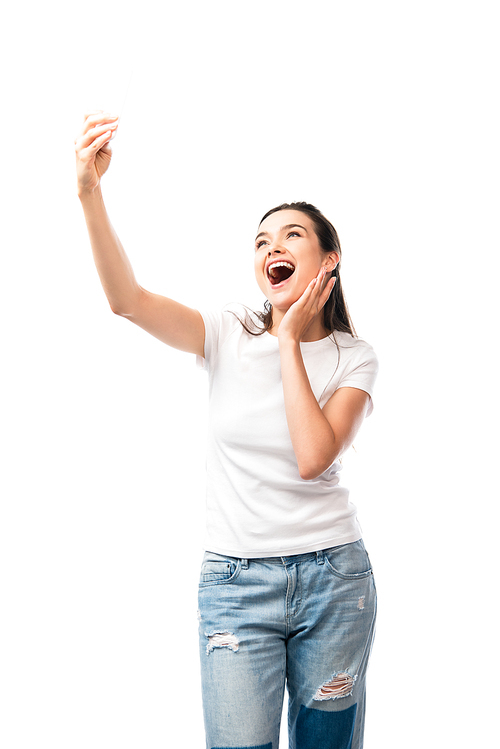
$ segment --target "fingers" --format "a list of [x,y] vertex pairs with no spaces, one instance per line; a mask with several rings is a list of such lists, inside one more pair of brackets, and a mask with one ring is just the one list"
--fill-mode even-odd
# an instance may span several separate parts
[[108,144],[111,139],[113,134],[112,130],[104,126],[88,138],[75,141],[75,150],[77,158],[83,163],[91,163],[95,158],[97,153],[101,150],[105,151],[108,147]]
[[326,272],[325,270],[323,277],[317,285],[318,286],[319,304],[319,308],[322,308],[327,301],[331,294],[336,282],[336,277],[332,276],[330,279],[326,280]]
[[109,139],[116,130],[119,123],[111,124],[106,123],[95,127],[90,130],[75,141],[75,146],[77,146],[77,150],[84,150],[90,147],[94,147],[97,141],[102,141],[103,136],[109,135]]
[[328,281],[326,278],[327,270],[323,266],[316,277],[311,282],[307,288],[303,296],[304,302],[309,302],[311,306],[317,305],[317,311],[319,311],[326,303],[332,291],[337,278],[332,276]]
[[99,151],[111,140],[112,136],[112,130],[107,130],[92,141],[87,148],[80,149],[80,154],[83,159],[87,157],[95,155]]
[[81,131],[75,140],[75,146],[77,146],[77,150],[82,150],[88,148],[97,138],[101,139],[102,135],[108,131],[115,132],[118,126],[118,117],[108,113],[98,112],[87,114],[84,119],[84,125]]
[[325,291],[330,283],[331,286],[330,293],[334,286],[336,281],[336,277],[332,275],[329,279],[326,278],[328,271],[324,266],[318,275],[318,284],[321,291]]
[[301,296],[293,306],[297,306],[297,308],[301,308],[306,315],[310,312],[316,314],[321,310],[326,303],[333,289],[336,282],[336,277],[332,277],[326,281],[326,275],[328,271],[323,266],[315,278],[312,279]]
[[99,125],[107,123],[108,124],[112,123],[117,122],[118,116],[113,115],[109,112],[105,112],[101,111],[88,112],[84,117],[84,123],[82,133],[85,134],[91,129]]

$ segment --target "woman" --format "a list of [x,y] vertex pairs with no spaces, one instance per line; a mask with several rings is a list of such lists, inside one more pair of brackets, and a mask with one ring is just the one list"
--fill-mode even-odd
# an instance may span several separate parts
[[255,271],[258,284],[268,300],[265,313],[250,313],[238,307],[217,314],[203,313],[141,288],[107,216],[100,189],[100,180],[110,163],[109,142],[117,127],[117,119],[101,111],[88,114],[76,144],[78,187],[100,279],[113,312],[126,317],[167,344],[199,356],[210,377],[207,515],[207,535],[199,591],[200,649],[207,749],[277,749],[285,682],[289,691],[289,739],[292,749],[361,749],[363,738],[366,670],[374,632],[376,595],[371,567],[347,490],[339,484],[340,459],[372,408],[371,397],[377,370],[376,356],[368,344],[355,337],[342,293],[339,273],[340,245],[334,228],[315,207],[305,203],[282,205],[266,214],[259,225],[255,246]]

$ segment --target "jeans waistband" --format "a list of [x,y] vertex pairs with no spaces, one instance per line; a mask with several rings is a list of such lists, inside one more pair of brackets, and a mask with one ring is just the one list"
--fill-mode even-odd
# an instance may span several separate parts
[[236,559],[240,559],[242,568],[247,569],[250,563],[259,563],[283,565],[316,560],[318,564],[324,564],[324,555],[327,550],[320,550],[318,551],[305,553],[301,554],[282,557],[278,556],[258,558],[245,558],[231,557]]
[[362,539],[358,539],[357,541],[345,543],[319,550],[295,555],[246,558],[232,555],[221,554],[208,550],[204,553],[211,554],[227,559],[233,559],[241,562],[242,569],[247,569],[250,563],[259,563],[283,565],[316,560],[319,565],[323,564],[325,555],[347,545],[355,544],[359,544],[363,545]]

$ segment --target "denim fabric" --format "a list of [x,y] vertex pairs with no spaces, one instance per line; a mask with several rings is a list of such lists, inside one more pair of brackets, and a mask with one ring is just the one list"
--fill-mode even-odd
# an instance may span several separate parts
[[278,748],[285,682],[289,692],[289,749],[362,749],[365,712],[365,676],[375,629],[376,591],[370,562],[363,543],[359,541],[317,552],[292,556],[248,560],[205,552],[199,585],[200,652],[207,749]]

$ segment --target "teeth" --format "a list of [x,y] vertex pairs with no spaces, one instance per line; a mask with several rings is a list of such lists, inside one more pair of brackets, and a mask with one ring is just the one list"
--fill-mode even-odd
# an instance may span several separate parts
[[278,267],[286,267],[294,271],[295,269],[293,265],[286,261],[281,261],[273,263],[268,267],[268,272],[271,276],[273,270]]

